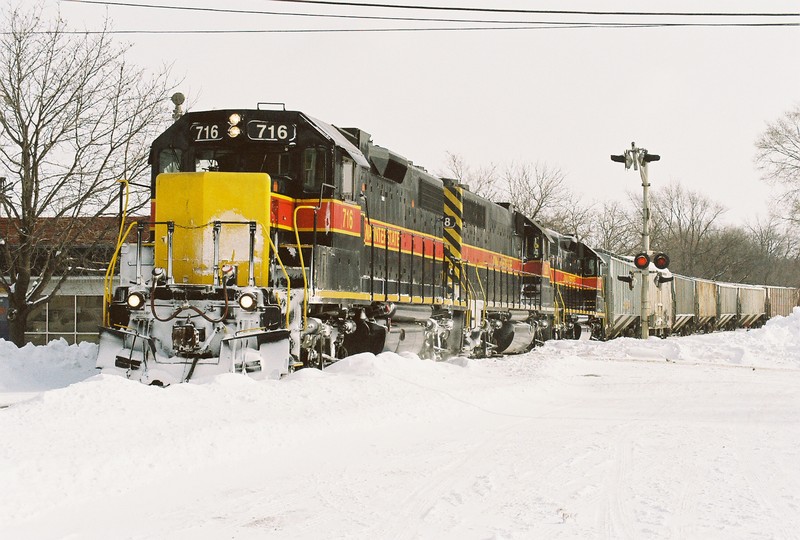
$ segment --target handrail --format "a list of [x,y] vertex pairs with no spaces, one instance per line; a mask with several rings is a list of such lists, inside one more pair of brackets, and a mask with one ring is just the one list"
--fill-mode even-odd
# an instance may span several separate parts
[[113,276],[118,256],[122,245],[122,241],[130,232],[137,223],[135,222],[131,223],[126,231],[123,234],[125,220],[127,216],[127,211],[129,196],[129,182],[125,179],[116,181],[124,185],[125,189],[125,200],[122,208],[119,231],[115,250],[104,277],[103,312],[103,324],[107,326],[110,322],[110,316],[108,312],[108,307],[111,301],[112,293]]
[[120,223],[119,232],[117,240],[117,245],[119,245],[124,237],[122,232],[124,227],[124,223],[127,216],[127,211],[129,196],[129,182],[125,179],[116,181],[125,185],[125,199],[121,214],[121,218]]
[[465,284],[464,289],[466,289],[467,300],[466,301],[467,312],[466,320],[467,326],[470,326],[472,322],[471,316],[472,316],[470,305],[472,301],[469,299],[477,296],[473,293],[475,293],[474,288],[470,282],[468,274],[469,264],[463,264],[462,267],[463,273],[462,280]]
[[[486,292],[484,288],[481,280],[478,266],[476,264],[475,269],[476,276],[483,296],[484,305],[483,303],[483,315],[482,317],[485,321],[487,312],[487,299]],[[488,265],[487,267],[487,273],[488,271]]]
[[[556,283],[554,287],[557,296],[554,296],[554,305],[555,309],[554,318],[554,322],[559,325],[562,321],[562,311],[565,311],[565,304],[561,290],[561,286]],[[561,312],[558,308],[558,303],[559,299],[561,303]]]
[[[118,239],[117,245],[113,254],[105,275],[104,280],[103,311],[103,323],[106,327],[110,322],[110,317],[108,311],[108,307],[111,302],[112,294],[113,277],[119,255],[123,243]],[[131,231],[138,223],[134,221],[128,227],[123,236],[121,226],[120,230],[120,238],[126,238]]]
[[302,252],[302,248],[299,237],[299,231],[297,225],[297,214],[300,209],[308,209],[318,211],[317,207],[309,205],[300,205],[295,208],[293,216],[293,226],[295,234],[300,261],[303,279],[303,330],[307,329],[308,290],[308,279],[306,271]]
[[275,257],[279,264],[286,278],[287,284],[286,314],[286,328],[289,328],[291,297],[290,293],[291,293],[290,279],[287,271],[279,256],[277,248],[272,240],[271,236],[267,235],[268,239],[273,250],[275,254]]

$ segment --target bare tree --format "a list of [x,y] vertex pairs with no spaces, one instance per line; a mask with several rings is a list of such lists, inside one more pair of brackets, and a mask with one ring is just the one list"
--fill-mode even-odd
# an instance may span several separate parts
[[704,256],[697,265],[697,272],[690,274],[714,280],[736,283],[755,283],[757,279],[755,268],[759,255],[746,228],[738,226],[726,226],[719,228],[715,228],[709,235],[709,241],[705,244]]
[[[541,213],[539,219],[542,224],[551,229],[575,236],[578,241],[585,242],[594,235],[596,223],[594,221],[595,210],[592,205],[584,203],[579,195],[573,195],[568,198],[562,198],[552,207]],[[566,192],[571,195],[571,190]]]
[[589,243],[597,247],[614,253],[625,254],[634,252],[641,245],[640,240],[641,219],[631,209],[625,209],[619,201],[606,201],[599,210],[594,212],[591,220],[595,223]]
[[780,198],[786,206],[785,218],[800,224],[800,104],[793,109],[787,112],[783,117],[768,125],[756,142],[757,151],[755,160],[759,168],[763,173],[763,178],[772,184],[782,186],[783,192]]
[[800,275],[793,260],[798,256],[798,244],[797,235],[785,226],[785,221],[773,215],[763,219],[757,219],[755,223],[747,226],[756,255],[754,265],[755,282],[772,285],[792,285],[797,283]]
[[677,271],[691,275],[702,277],[713,270],[715,264],[714,259],[709,257],[709,242],[716,229],[716,221],[725,211],[724,207],[700,193],[684,189],[680,183],[674,183],[655,192],[651,200],[652,204],[653,221],[656,225],[651,231],[651,244],[655,249],[667,252],[672,260],[673,268]]
[[490,200],[496,200],[500,192],[498,184],[497,171],[496,165],[490,163],[488,166],[482,166],[475,170],[467,163],[461,155],[451,153],[447,151],[447,169],[445,173],[440,173],[439,176],[456,179],[459,183],[467,185],[472,192],[477,194]]
[[27,13],[18,8],[4,14],[5,33],[0,38],[0,174],[7,178],[0,199],[4,219],[2,255],[0,259],[0,284],[9,295],[10,339],[18,345],[23,344],[27,319],[32,310],[48,301],[68,276],[76,271],[78,253],[92,252],[93,245],[86,245],[86,220],[114,211],[121,179],[136,180],[147,168],[147,145],[168,115],[168,108],[163,106],[170,87],[167,67],[152,76],[125,61],[126,47],[113,43],[106,28],[98,34],[71,33],[60,18],[50,21],[40,19],[41,5]]
[[506,167],[502,177],[504,185],[504,194],[507,198],[507,202],[512,203],[518,211],[530,218],[541,221],[555,214],[558,209],[567,206],[572,198],[572,194],[565,184],[565,175],[560,169],[541,162],[533,163],[512,163]]

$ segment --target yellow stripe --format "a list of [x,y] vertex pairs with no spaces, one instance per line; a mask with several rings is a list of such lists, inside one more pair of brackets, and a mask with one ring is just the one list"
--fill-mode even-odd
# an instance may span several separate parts
[[[425,305],[443,305],[463,307],[467,306],[467,301],[456,301],[440,297],[425,297],[424,301],[422,297],[416,296],[408,302],[408,295],[389,294],[386,301],[401,303],[407,303]],[[318,298],[341,299],[345,300],[349,299],[353,300],[370,301],[370,295],[365,293],[358,293],[328,290],[317,291],[314,297]],[[376,296],[382,297],[385,295],[376,293]]]
[[449,207],[445,206],[444,209],[444,213],[449,216],[454,217],[459,223],[461,219],[459,214],[455,212]]
[[322,298],[341,299],[349,299],[370,301],[371,298],[369,293],[363,293],[342,291],[326,290],[321,290],[315,292],[314,297]]
[[[319,233],[326,234],[332,232],[349,236],[356,237],[360,237],[363,235],[359,232],[350,231],[348,230],[331,227],[327,229],[323,227],[317,227],[317,232]],[[285,225],[273,225],[272,228],[275,229],[290,231],[294,231],[293,227]],[[313,227],[309,228],[298,227],[298,232],[312,232],[314,231]]]
[[[416,236],[442,242],[444,243],[442,237],[429,234],[388,223],[373,219],[371,221],[374,226],[384,228],[392,229],[410,233]],[[506,261],[515,261],[520,260],[514,257],[468,244],[462,244],[462,249],[467,248],[473,249],[480,252],[491,255],[495,255]],[[533,276],[537,274],[529,274]]]
[[[381,221],[372,219],[371,222],[374,227],[400,231],[405,233],[409,233],[417,237],[445,243],[441,237]],[[485,254],[494,255],[507,262],[520,260],[511,256],[471,245],[462,243],[462,249],[469,248]],[[356,237],[362,237],[362,234],[344,230],[330,229],[338,233]],[[282,225],[273,225],[273,227],[282,230],[294,231],[293,227]],[[300,232],[312,232],[313,229],[300,228]],[[403,253],[410,254],[410,251],[404,249]],[[415,255],[421,255],[421,252],[415,252]],[[528,274],[532,276],[538,274]],[[484,269],[488,266],[482,266]],[[318,228],[318,232],[322,229]]]
[[382,228],[386,228],[403,232],[411,233],[416,236],[421,237],[427,238],[433,240],[440,240],[440,238],[436,236],[418,231],[417,231],[400,226],[381,221],[374,219],[369,220],[373,226]]
[[[296,203],[301,205],[310,204],[315,206],[321,202],[319,198],[301,199],[292,198],[286,195],[271,192],[270,194],[272,198],[280,199],[289,202]],[[321,200],[322,203],[331,203],[343,206],[361,209],[358,204],[347,202],[332,198],[325,198]]]
[[[316,292],[314,298],[345,300],[370,301],[371,297],[369,293],[364,293],[330,290],[321,290]],[[440,297],[425,297],[424,299],[420,296],[409,297],[407,294],[396,295],[398,294],[390,294],[387,298],[388,301],[400,303],[428,305],[433,304],[441,304],[444,300]],[[381,293],[376,293],[376,295],[382,298],[385,296]]]
[[[339,205],[351,207],[360,209],[360,206],[357,204],[343,201],[338,199],[332,198],[323,198],[321,203],[333,203]],[[294,199],[287,197],[283,195],[274,195],[289,200],[296,201],[301,204],[314,204],[315,207],[321,200],[317,198],[303,199]]]
[[457,209],[463,209],[463,203],[458,196],[455,190],[447,189],[443,191],[445,195],[452,204],[456,206]]

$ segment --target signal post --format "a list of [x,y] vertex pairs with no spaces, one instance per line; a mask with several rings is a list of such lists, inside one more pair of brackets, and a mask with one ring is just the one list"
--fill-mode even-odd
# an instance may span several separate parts
[[[634,264],[640,270],[641,280],[641,307],[640,318],[641,338],[646,340],[649,336],[649,322],[648,318],[649,308],[649,267],[651,254],[650,247],[650,223],[651,217],[649,195],[648,163],[660,160],[660,155],[650,154],[646,149],[636,147],[633,141],[630,149],[625,151],[623,155],[611,155],[611,161],[624,163],[627,171],[631,166],[640,172],[643,190],[643,202],[642,213],[643,217],[642,236],[642,252],[634,257]],[[665,254],[661,253],[656,256],[655,261],[660,269],[664,269],[668,265],[669,259]]]

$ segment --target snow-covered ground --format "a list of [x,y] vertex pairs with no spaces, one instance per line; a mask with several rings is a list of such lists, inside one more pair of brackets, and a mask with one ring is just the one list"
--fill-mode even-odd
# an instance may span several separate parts
[[438,363],[392,354],[351,356],[323,372],[304,369],[279,381],[257,381],[235,374],[161,389],[94,372],[95,346],[70,347],[63,343],[20,349],[0,341],[0,539],[366,539],[751,538],[800,538],[800,308],[792,316],[773,320],[764,329],[670,339],[552,342],[523,356]]

